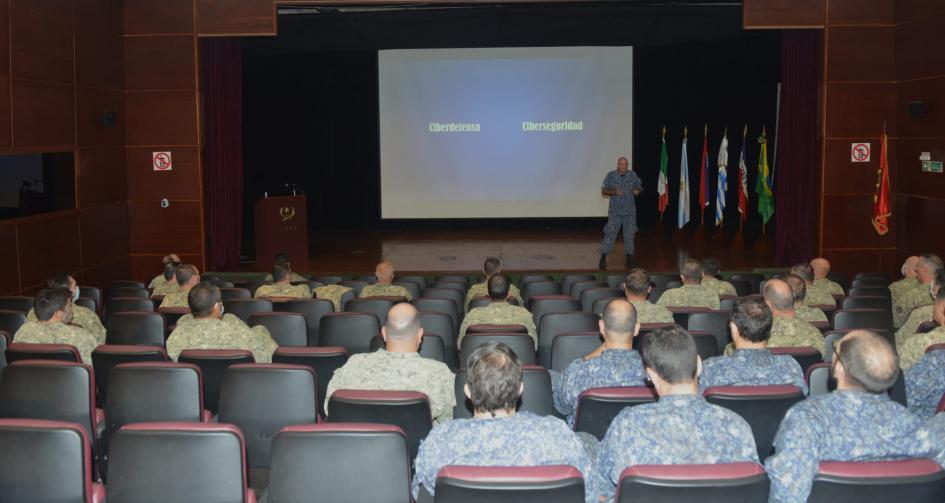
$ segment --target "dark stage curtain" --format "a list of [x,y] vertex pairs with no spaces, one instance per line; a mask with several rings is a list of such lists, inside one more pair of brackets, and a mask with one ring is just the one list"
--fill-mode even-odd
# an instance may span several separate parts
[[242,123],[242,51],[240,38],[201,38],[200,43],[200,67],[204,105],[206,194],[207,200],[207,231],[209,246],[208,262],[211,270],[220,271],[237,270],[239,266],[241,240],[243,180]]
[[782,57],[781,61],[782,93],[780,110],[778,147],[774,188],[776,204],[775,262],[780,266],[809,261],[817,252],[817,219],[819,187],[817,181],[817,125],[819,50],[819,32],[814,30],[784,30],[782,34]]

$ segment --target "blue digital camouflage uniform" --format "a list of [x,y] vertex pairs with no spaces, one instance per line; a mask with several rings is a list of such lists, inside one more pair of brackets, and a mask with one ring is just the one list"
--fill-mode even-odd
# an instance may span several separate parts
[[935,350],[924,355],[918,362],[905,372],[905,378],[908,408],[919,417],[926,418],[933,416],[940,401],[945,393],[945,350]]
[[628,407],[617,415],[602,442],[598,462],[598,475],[603,478],[596,484],[602,495],[612,498],[622,471],[629,466],[647,464],[663,465],[682,464],[712,464],[738,462],[758,462],[756,447],[751,429],[747,422],[732,411],[709,403],[698,395],[674,395],[661,397],[658,402]]
[[615,386],[644,386],[645,373],[641,356],[637,351],[630,349],[607,349],[599,356],[586,361],[581,358],[574,360],[562,374],[554,391],[554,403],[557,410],[562,414],[567,416],[568,424],[572,426],[579,396],[584,391],[591,388]]
[[624,194],[620,196],[615,195],[610,197],[608,213],[608,220],[604,228],[604,237],[600,247],[600,253],[604,255],[609,254],[612,250],[618,233],[623,226],[624,253],[628,255],[634,254],[634,239],[637,228],[634,189],[642,189],[642,182],[637,174],[629,170],[622,176],[617,170],[612,170],[606,175],[602,185],[602,190],[612,190],[620,187]]
[[703,363],[703,371],[699,379],[700,391],[713,386],[752,386],[775,385],[794,385],[800,387],[807,395],[808,389],[804,376],[803,370],[794,358],[788,355],[776,355],[765,349],[737,349],[731,356],[720,356],[706,359]]
[[592,484],[595,479],[594,468],[577,435],[560,419],[549,416],[538,416],[528,412],[520,412],[510,417],[481,419],[473,418],[456,420],[435,426],[420,446],[415,465],[416,474],[412,482],[413,497],[417,499],[421,486],[433,496],[435,489],[436,476],[441,468],[448,465],[485,466],[526,466],[571,465],[581,472],[585,480],[586,503],[597,502],[597,490]]
[[776,454],[766,460],[765,467],[771,482],[770,503],[807,501],[820,460],[843,461],[872,461],[932,457],[940,455],[945,438],[937,437],[921,426],[921,420],[901,405],[890,399],[886,393],[875,394],[853,390],[839,390],[826,395],[812,397],[793,406],[782,421],[774,442]]

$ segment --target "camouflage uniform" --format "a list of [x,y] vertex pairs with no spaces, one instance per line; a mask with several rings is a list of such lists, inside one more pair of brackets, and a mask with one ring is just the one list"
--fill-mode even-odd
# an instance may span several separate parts
[[496,324],[521,325],[525,327],[528,333],[534,340],[537,349],[537,331],[533,316],[526,308],[509,304],[504,301],[498,301],[482,307],[473,309],[467,313],[461,324],[457,346],[461,348],[461,342],[469,326],[479,324]]
[[99,344],[91,333],[80,327],[59,322],[53,323],[47,323],[28,321],[18,329],[13,339],[13,343],[52,344],[65,344],[74,346],[78,351],[84,364],[92,365],[91,353]]
[[828,322],[829,320],[824,311],[818,308],[805,305],[795,306],[795,316],[799,319],[808,323],[818,321]]
[[[825,354],[826,349],[823,336],[819,330],[810,324],[795,317],[774,316],[770,337],[768,341],[768,347],[812,347]],[[725,355],[731,355],[734,350],[734,343],[729,343],[725,350]]]
[[667,290],[663,293],[657,303],[662,306],[669,307],[702,307],[714,310],[720,309],[720,300],[717,293],[711,289],[705,288],[701,285],[688,285],[684,284],[683,286]]
[[753,386],[776,385],[791,385],[798,386],[806,395],[808,391],[803,370],[794,358],[788,355],[775,355],[766,349],[737,349],[729,356],[719,356],[706,359],[703,363],[703,371],[699,379],[700,392],[712,386]]
[[637,321],[640,323],[675,323],[673,316],[671,311],[665,307],[648,301],[629,301],[636,310],[637,316]]
[[602,442],[598,461],[599,487],[603,496],[613,497],[622,470],[630,466],[637,465],[710,464],[741,462],[758,462],[755,442],[750,426],[737,414],[722,407],[710,404],[700,395],[673,395],[661,397],[658,402],[624,408],[613,421]]
[[901,348],[905,341],[915,335],[920,325],[925,322],[933,321],[933,314],[934,304],[928,304],[930,305],[920,306],[912,310],[907,319],[895,333],[895,340],[897,348]]
[[906,291],[911,289],[919,285],[918,280],[914,277],[905,277],[889,285],[889,289],[893,300],[897,299],[900,296]]
[[623,227],[624,253],[628,255],[634,255],[634,239],[637,228],[634,190],[638,189],[642,190],[642,182],[637,174],[629,170],[622,176],[617,170],[612,170],[605,177],[602,183],[602,190],[612,190],[619,187],[624,193],[620,196],[614,195],[610,197],[608,212],[608,220],[604,228],[604,237],[600,246],[600,255],[608,255],[612,250],[618,233]]
[[157,296],[163,296],[180,291],[180,286],[175,282],[166,281],[154,287],[152,293],[152,297]]
[[872,461],[932,457],[940,453],[943,447],[943,438],[937,438],[921,425],[921,421],[901,405],[891,400],[886,393],[875,394],[853,390],[838,390],[829,394],[810,398],[793,406],[782,421],[774,442],[776,454],[766,460],[765,467],[771,482],[770,503],[806,501],[821,460],[842,461]]
[[929,346],[936,344],[941,344],[945,343],[945,327],[940,326],[929,332],[915,335],[909,338],[899,347],[900,367],[904,370],[908,369],[921,359]]
[[434,495],[437,474],[442,467],[449,465],[484,466],[524,466],[569,465],[580,471],[585,480],[585,498],[587,503],[596,503],[598,499],[597,492],[592,484],[595,478],[593,465],[577,435],[560,419],[549,416],[540,416],[524,411],[509,417],[460,419],[436,426],[421,443],[416,461],[416,474],[412,482],[413,498],[418,498],[421,485],[429,494]]
[[898,329],[904,324],[910,314],[915,308],[927,305],[933,304],[934,301],[928,284],[918,284],[917,286],[903,292],[901,296],[897,299],[893,299],[893,317],[894,327]]
[[189,307],[188,299],[189,291],[179,291],[166,295],[159,306],[159,308],[170,308]]
[[348,291],[354,291],[351,288],[340,285],[327,285],[315,288],[314,294],[316,298],[330,300],[334,307],[335,312],[339,312],[342,310],[341,299]]
[[288,297],[302,299],[307,299],[312,298],[312,293],[307,285],[303,284],[298,285],[284,284],[262,285],[255,292],[254,298]]
[[152,279],[149,284],[147,288],[156,288],[160,285],[166,282],[167,282],[163,274],[159,274],[159,275]]
[[921,418],[928,418],[935,415],[937,407],[945,392],[945,350],[935,350],[924,355],[921,359],[905,372],[905,379],[908,409]]
[[413,297],[407,289],[398,285],[387,284],[385,285],[368,285],[364,287],[359,295],[359,298],[382,297],[403,297],[408,301],[412,301]]
[[[468,312],[471,303],[475,298],[488,296],[488,287],[487,282],[481,282],[474,285],[468,290],[465,301],[465,308]],[[516,299],[518,305],[524,307],[525,305],[518,287],[514,285],[510,284],[508,297]]]
[[[299,282],[308,281],[308,279],[294,272],[290,272],[289,277],[291,282]],[[266,275],[263,281],[273,281],[272,273]]]
[[587,360],[579,358],[570,363],[557,382],[553,395],[555,407],[560,413],[567,416],[568,424],[573,427],[575,413],[579,395],[584,391],[591,388],[617,386],[644,386],[645,373],[641,356],[637,351],[630,349],[606,349],[597,357]]
[[[97,345],[101,345],[106,343],[106,330],[95,312],[85,307],[77,305],[73,305],[73,317],[70,324],[79,326],[89,333],[95,338]],[[28,312],[27,321],[39,321],[33,309]]]
[[805,305],[836,305],[836,300],[825,285],[817,286],[815,282],[814,284],[806,285],[806,295],[803,301]]
[[272,353],[279,347],[266,328],[260,325],[250,328],[242,320],[231,314],[224,314],[221,319],[211,317],[203,318],[195,318],[190,314],[186,314],[178,320],[176,327],[166,341],[167,352],[172,360],[177,361],[179,354],[185,349],[241,349],[251,351],[257,363],[271,363]]
[[336,370],[328,385],[325,400],[325,409],[328,414],[328,400],[335,391],[341,389],[405,391],[415,391],[425,393],[429,399],[432,417],[435,424],[451,420],[455,404],[454,375],[444,363],[422,357],[417,353],[388,352],[383,348],[375,352],[352,355],[344,366]]
[[845,295],[845,292],[842,286],[835,282],[827,278],[814,279],[813,286],[816,288],[821,288],[826,290],[832,295]]
[[703,287],[715,292],[720,296],[726,295],[729,296],[737,296],[737,293],[734,287],[731,283],[712,277],[707,277],[703,279],[702,285]]

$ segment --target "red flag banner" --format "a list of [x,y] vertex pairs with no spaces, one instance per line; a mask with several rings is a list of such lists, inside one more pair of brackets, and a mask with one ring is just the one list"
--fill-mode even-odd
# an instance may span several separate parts
[[890,195],[889,170],[887,155],[887,136],[884,130],[882,141],[880,160],[880,166],[877,172],[878,179],[873,199],[872,224],[879,235],[884,235],[888,233],[889,227],[889,217],[892,215],[890,203]]

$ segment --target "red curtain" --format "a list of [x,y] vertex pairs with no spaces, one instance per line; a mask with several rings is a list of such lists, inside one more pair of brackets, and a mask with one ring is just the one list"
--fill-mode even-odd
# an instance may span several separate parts
[[820,32],[815,30],[784,30],[782,35],[781,80],[782,84],[775,180],[774,188],[777,207],[776,211],[775,262],[780,265],[789,265],[810,260],[817,251],[819,186],[817,178],[817,147],[818,73],[820,68],[819,45]]
[[218,271],[238,270],[241,243],[243,183],[242,132],[242,59],[241,42],[239,38],[201,38],[200,43],[200,64],[205,134],[204,153],[207,232],[209,248],[208,264],[211,270]]

